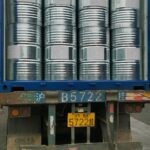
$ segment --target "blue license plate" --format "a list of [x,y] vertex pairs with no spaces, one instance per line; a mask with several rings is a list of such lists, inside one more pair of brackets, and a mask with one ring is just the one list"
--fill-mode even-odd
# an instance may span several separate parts
[[62,103],[83,103],[88,102],[86,103],[91,102],[104,102],[105,100],[105,93],[102,91],[61,91],[60,94],[60,99]]

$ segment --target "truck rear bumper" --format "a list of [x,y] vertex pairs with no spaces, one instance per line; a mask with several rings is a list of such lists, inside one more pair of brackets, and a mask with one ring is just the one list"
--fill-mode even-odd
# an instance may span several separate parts
[[142,150],[142,144],[138,142],[130,142],[126,143],[119,143],[112,145],[108,143],[99,143],[89,144],[85,144],[69,145],[53,146],[42,146],[34,145],[36,146],[30,145],[32,146],[28,145],[29,146],[24,145],[20,146],[20,150]]

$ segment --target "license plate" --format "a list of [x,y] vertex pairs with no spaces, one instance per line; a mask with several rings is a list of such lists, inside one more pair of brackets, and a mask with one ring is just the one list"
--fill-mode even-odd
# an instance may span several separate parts
[[83,103],[88,102],[86,103],[91,102],[104,102],[105,100],[105,95],[103,91],[61,91],[60,94],[60,99],[62,103]]
[[70,127],[94,127],[95,125],[95,113],[68,113],[68,117],[67,126]]

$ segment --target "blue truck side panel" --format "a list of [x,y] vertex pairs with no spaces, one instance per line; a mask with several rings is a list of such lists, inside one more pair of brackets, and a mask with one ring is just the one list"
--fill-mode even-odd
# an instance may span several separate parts
[[3,0],[0,0],[0,23],[3,23]]
[[150,1],[148,0],[148,9],[147,7],[148,11],[148,80],[150,80]]
[[8,82],[9,81],[5,82],[2,82],[4,83],[0,85],[0,92],[9,92],[17,90],[34,91],[40,91],[59,90],[132,90],[136,89],[149,90],[150,88],[150,82],[148,81],[127,81],[129,82],[123,81],[84,81],[30,81],[28,82],[14,81]]
[[[2,53],[3,48],[3,44],[2,41],[3,41],[2,37],[3,33],[2,28],[2,24],[0,22],[0,53]],[[3,75],[2,77],[3,71],[3,66],[2,62],[3,58],[2,55],[0,55],[0,62],[1,60],[0,65],[0,84],[1,84],[3,80]]]
[[3,0],[0,0],[0,84],[2,84],[3,78]]
[[[150,88],[150,70],[149,68],[148,71],[148,81],[4,81],[3,78],[3,59],[4,54],[3,37],[3,0],[0,0],[0,92],[10,92],[16,89],[18,90],[18,88],[24,90],[34,91],[49,90],[114,90],[129,90],[138,89],[149,90]],[[148,67],[150,68],[150,9],[148,9]],[[150,1],[148,0],[148,8],[150,8]]]

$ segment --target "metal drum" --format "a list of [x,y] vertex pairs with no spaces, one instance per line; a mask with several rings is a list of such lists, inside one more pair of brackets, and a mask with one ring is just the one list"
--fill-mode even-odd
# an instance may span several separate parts
[[107,46],[109,43],[109,33],[107,28],[101,28],[97,26],[93,26],[89,27],[85,27],[80,29],[80,45],[81,47],[85,46],[94,45],[103,45]]
[[22,59],[31,60],[35,60],[40,61],[41,59],[41,48],[40,46],[30,45],[18,44],[20,45],[16,45],[8,46],[7,51],[7,58],[10,59],[17,59],[15,60],[20,59],[18,60]]
[[22,44],[30,44],[41,45],[41,27],[39,26],[27,24],[23,24],[17,23],[19,24],[12,24],[8,25],[7,30],[8,28],[8,43],[9,45]]
[[122,46],[133,47],[131,46],[135,47],[139,47],[140,45],[140,32],[138,28],[120,28],[112,30],[112,46],[115,47],[121,47],[119,46],[124,47]]
[[111,40],[112,38],[112,79],[115,80],[140,80],[142,76],[141,76],[142,56],[141,46],[140,27],[140,22],[139,24],[140,16],[139,14],[140,10],[140,1],[138,0],[112,0],[111,3],[111,25],[112,32],[111,30],[112,35]]
[[59,62],[64,61],[72,62],[76,62],[76,48],[74,46],[60,45],[56,45],[52,46],[46,47],[45,58],[46,61],[51,61],[51,62],[55,61]]
[[139,11],[134,9],[129,8],[126,8],[113,12],[111,17],[112,21],[111,23],[112,25],[112,29],[119,28],[135,28],[139,27]]
[[45,29],[45,34],[46,40],[45,38],[46,42],[45,40],[46,44],[45,42],[46,45],[55,44],[68,44],[75,45],[76,43],[75,38],[76,40],[75,35],[75,33],[76,31],[74,27],[70,26],[59,25],[55,25],[53,26],[47,26]]
[[61,6],[72,7],[76,7],[76,0],[45,0],[45,8],[52,7],[52,6],[56,6],[61,7]]
[[8,7],[7,11],[7,15],[9,19],[7,20],[8,24],[17,23],[24,23],[36,25],[41,25],[42,21],[41,23],[41,8],[36,6],[37,5],[26,5],[26,2],[25,4],[23,3],[19,4],[21,3],[17,4],[14,6],[13,4],[9,5],[8,5],[7,9]]
[[68,62],[62,61],[64,62],[60,62],[54,61],[56,62],[51,63],[53,62],[46,62],[45,67],[46,67],[45,78],[47,80],[75,80],[77,79],[76,70],[76,62]]
[[101,46],[92,46],[90,47],[85,47],[80,49],[80,79],[83,80],[108,80],[110,79],[110,75],[109,56],[109,48]]
[[138,61],[133,62],[125,61],[119,61],[121,62],[117,61],[119,62],[114,62],[113,65],[113,80],[139,80],[141,79],[140,68],[140,62]]
[[76,47],[76,0],[45,0],[45,80],[76,80],[77,78],[77,71],[76,67],[77,63],[76,52],[77,54]]
[[7,35],[6,39],[7,47],[6,58],[7,56],[6,68],[6,79],[9,80],[41,80],[41,27],[42,23],[41,14],[41,0],[8,0],[7,3],[8,7],[7,14],[7,19],[6,17],[7,23],[8,23],[6,28],[7,30]]
[[109,39],[108,18],[108,12],[109,14],[108,5],[108,1],[106,0],[96,1],[98,0],[80,0],[79,3],[79,30],[80,44],[79,42],[80,50],[80,80],[109,80],[110,78],[110,60],[109,53],[110,55],[109,44]]
[[113,79],[116,80],[139,80],[141,77],[140,73],[141,57],[141,49],[136,47],[122,47],[114,49],[113,50]]
[[80,66],[80,80],[109,80],[110,78],[110,71],[109,62],[91,62],[87,63],[81,63]]
[[128,8],[139,9],[140,7],[140,0],[111,0],[111,11],[116,11],[117,9]]
[[41,48],[38,46],[30,45],[11,45],[13,46],[9,46],[7,52],[7,72],[11,72],[7,75],[7,79],[12,80],[39,80],[41,77]]
[[112,56],[113,61],[130,61],[128,62],[135,61],[141,61],[142,56],[141,49],[137,47],[118,47],[120,48],[115,48],[112,50],[113,54],[113,58]]
[[83,10],[81,9],[92,7],[92,8],[95,7],[104,7],[108,8],[109,3],[108,5],[109,1],[110,0],[98,0],[100,1],[96,0],[79,0],[79,10]]
[[18,4],[32,5],[34,5],[40,7],[41,7],[42,3],[42,0],[6,0],[9,2],[7,4],[11,5],[15,5],[14,6]]
[[80,28],[85,27],[91,26],[96,25],[94,26],[108,27],[108,12],[106,8],[104,7],[100,7],[102,8],[87,9],[83,9],[83,10],[79,12],[79,17],[80,15],[79,20],[80,18],[79,22],[79,26]]
[[109,51],[111,50],[107,47],[101,46],[93,46],[89,47],[84,47],[80,49],[80,62],[88,63],[89,62],[96,62],[101,61],[99,62],[104,61],[109,62],[110,56]]
[[75,15],[75,9],[74,9],[67,7],[49,7],[51,8],[47,8],[45,11],[45,26],[54,25],[62,25],[71,26],[69,25],[75,26],[76,19],[74,13]]
[[40,80],[41,78],[41,62],[32,60],[25,60],[27,59],[23,60],[24,59],[18,60],[13,59],[9,59],[7,60],[8,64],[7,62],[7,67],[9,70],[9,75],[7,72],[7,79],[12,80]]

